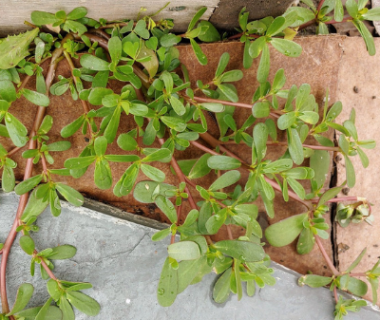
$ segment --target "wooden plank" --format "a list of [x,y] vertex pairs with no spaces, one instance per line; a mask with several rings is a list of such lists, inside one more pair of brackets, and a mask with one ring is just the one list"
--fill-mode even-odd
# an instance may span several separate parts
[[[147,8],[142,15],[148,15],[153,13],[165,6],[168,0],[146,0],[136,1],[114,0],[94,0],[90,1],[84,0],[66,0],[62,1],[48,0],[0,0],[0,13],[1,17],[0,24],[0,36],[4,36],[8,34],[21,32],[29,29],[24,23],[25,20],[30,22],[30,15],[32,11],[37,10],[45,11],[54,13],[59,10],[64,10],[68,12],[79,6],[85,6],[88,10],[88,16],[95,19],[104,18],[108,20],[129,19],[136,19],[141,8]],[[198,9],[204,6],[209,7],[201,19],[208,20],[219,2],[219,0],[195,0],[191,1],[181,0],[172,0],[166,8],[156,16],[155,20],[166,18],[174,19],[175,26],[175,30],[181,32],[187,29],[188,24]]]

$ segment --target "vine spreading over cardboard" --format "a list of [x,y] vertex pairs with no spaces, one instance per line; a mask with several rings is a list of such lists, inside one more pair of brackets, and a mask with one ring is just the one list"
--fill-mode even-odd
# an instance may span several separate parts
[[[172,34],[173,20],[154,21],[154,14],[140,19],[111,22],[87,18],[87,9],[80,7],[68,13],[61,11],[54,14],[38,11],[32,12],[32,31],[0,40],[0,122],[0,137],[11,140],[15,147],[9,151],[0,145],[3,191],[20,194],[20,202],[11,231],[1,246],[0,288],[2,307],[1,319],[75,319],[73,307],[90,316],[98,314],[100,307],[96,301],[80,291],[93,287],[88,283],[62,280],[54,274],[52,260],[72,258],[77,250],[71,245],[62,245],[37,251],[32,235],[38,231],[37,218],[48,206],[54,218],[61,214],[60,196],[75,206],[83,205],[83,196],[73,188],[59,181],[58,175],[79,178],[94,164],[94,183],[100,190],[113,187],[111,168],[113,162],[125,162],[125,171],[112,189],[116,196],[123,197],[131,193],[140,203],[155,203],[172,223],[170,227],[153,235],[152,241],[170,240],[157,291],[158,302],[163,306],[170,306],[186,287],[202,280],[203,276],[213,271],[219,275],[213,290],[214,301],[221,303],[227,300],[231,292],[242,298],[244,282],[248,296],[253,296],[257,286],[276,285],[269,257],[263,250],[263,229],[257,221],[258,211],[255,201],[261,197],[269,217],[275,216],[273,202],[276,192],[282,193],[284,200],[294,199],[304,205],[304,211],[272,225],[264,231],[267,242],[276,247],[286,246],[298,238],[297,251],[301,254],[309,254],[316,242],[332,272],[333,276],[305,275],[299,279],[299,284],[313,287],[330,286],[336,301],[335,318],[340,319],[350,311],[357,311],[367,303],[363,300],[347,300],[338,295],[337,288],[361,297],[367,293],[369,287],[358,277],[366,277],[370,284],[375,304],[380,272],[379,262],[368,271],[353,273],[366,250],[343,272],[337,271],[319,240],[329,238],[328,227],[324,217],[330,202],[345,202],[349,205],[339,204],[336,219],[344,228],[351,222],[372,221],[371,208],[366,199],[357,197],[335,198],[344,186],[324,189],[332,151],[341,153],[345,159],[348,187],[355,186],[355,173],[350,157],[359,156],[364,167],[368,167],[368,159],[363,149],[375,148],[375,141],[360,141],[355,126],[355,111],[342,125],[333,122],[343,109],[339,101],[328,107],[328,93],[324,105],[319,108],[308,84],[283,89],[286,79],[283,69],[278,70],[272,82],[267,81],[270,68],[270,45],[286,56],[297,57],[303,50],[293,39],[298,30],[315,23],[319,34],[328,33],[328,24],[350,21],[360,30],[370,55],[375,54],[374,41],[362,20],[380,20],[380,9],[366,9],[367,0],[347,0],[345,17],[341,0],[322,0],[316,9],[311,0],[304,0],[305,7],[290,7],[283,15],[248,22],[248,13],[243,9],[239,15],[240,32],[229,38],[238,39],[245,44],[243,63],[245,68],[250,68],[254,59],[260,57],[257,79],[260,84],[254,93],[251,104],[240,103],[233,83],[244,78],[241,70],[228,70],[229,53],[221,55],[213,80],[207,84],[197,81],[197,88],[192,88],[186,67],[180,63],[176,46],[183,38],[189,41],[200,64],[207,65],[207,58],[196,40],[211,42],[223,40],[211,22],[200,20],[207,8],[201,8],[191,21],[187,31],[180,35]],[[77,157],[66,160],[63,169],[51,169],[56,152],[64,152],[72,146],[67,140],[49,143],[49,132],[55,120],[44,112],[50,103],[49,95],[61,95],[69,90],[74,101],[80,99],[84,114],[61,130],[62,139],[68,138],[79,130],[88,138],[88,144]],[[50,297],[43,306],[25,309],[35,289],[28,282],[20,285],[13,307],[9,306],[6,285],[7,261],[17,233],[22,233],[18,244],[31,258],[31,275],[35,274],[35,263],[39,266]],[[39,107],[32,128],[26,128],[12,113],[12,104],[22,96]],[[18,165],[11,157],[20,151],[26,162],[24,180],[15,186],[14,168]],[[157,161],[170,163],[178,179],[178,184],[167,184],[165,173],[153,165]],[[245,162],[227,148],[231,144],[244,144],[252,150],[251,161]],[[287,145],[287,150],[281,157],[273,161],[266,159],[267,148],[269,144]],[[200,149],[205,153],[197,160],[177,160],[177,155],[191,146]],[[60,81],[53,83],[56,67],[63,58],[71,67],[71,78],[58,77]],[[135,125],[127,132],[117,135],[122,112],[133,118]],[[208,134],[206,117],[213,114],[220,131],[219,140]],[[239,128],[233,114],[237,108],[248,108],[253,112]],[[196,185],[192,180],[209,175],[214,170],[218,178],[210,185]],[[322,134],[331,128],[341,132],[337,146]],[[222,228],[227,228],[229,239],[215,242],[212,237]],[[116,140],[123,153],[115,155],[107,153],[107,146]],[[122,90],[116,93],[107,86],[111,79],[124,83]],[[232,237],[231,225],[241,226],[246,231],[238,239]],[[26,89],[30,77],[36,77],[36,90]],[[42,163],[42,171],[32,176],[33,164]],[[287,142],[277,141],[278,131],[286,132]],[[319,145],[304,145],[307,137],[313,137]],[[310,180],[310,187],[307,192],[299,180]],[[148,180],[135,183],[139,174],[144,174]],[[190,203],[191,211],[184,212],[183,201]],[[81,67],[76,69],[72,59],[79,59]],[[241,171],[248,172],[248,178],[242,182]],[[301,166],[306,158],[310,158],[310,166]],[[187,214],[184,223],[179,222],[180,214]],[[159,141],[160,148],[149,147]],[[203,200],[196,204],[195,195]],[[233,192],[225,191],[235,184]]]

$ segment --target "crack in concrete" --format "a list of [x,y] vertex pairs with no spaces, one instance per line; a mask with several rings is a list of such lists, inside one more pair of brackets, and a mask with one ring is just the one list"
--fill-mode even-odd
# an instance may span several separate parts
[[78,265],[87,264],[95,264],[101,262],[106,259],[109,260],[111,260],[121,255],[127,254],[126,257],[126,258],[135,251],[135,250],[144,239],[147,235],[147,234],[148,233],[144,232],[143,236],[139,239],[135,245],[130,249],[112,254],[110,255],[105,255],[107,256],[102,255],[100,258],[93,261],[81,261],[79,262],[73,259],[70,259],[70,260]]
[[[330,210],[330,215],[331,229],[330,238],[332,249],[333,263],[339,272],[339,258],[338,253],[337,234],[338,230],[337,229],[337,224],[335,221],[335,217],[337,213],[337,203],[332,203]],[[337,152],[334,152],[333,157],[331,174],[329,188],[337,187],[338,179],[338,173],[336,157]],[[338,75],[339,80],[339,76],[343,58],[345,53],[344,44],[346,38],[342,38],[342,42],[338,44],[339,48],[341,49],[341,53],[339,58]],[[334,130],[334,144],[337,145],[338,143],[336,130]],[[336,89],[337,95],[339,91],[339,81]]]
[[[335,217],[337,212],[337,206],[336,202],[331,204],[330,213],[331,231],[330,236],[332,249],[333,263],[335,267],[339,270],[339,263],[336,239],[337,233],[337,225],[335,221]],[[332,172],[331,174],[329,188],[332,188],[337,186],[338,175],[337,168],[336,159],[335,161],[336,156],[336,152],[335,151],[333,155],[332,166]],[[337,138],[336,131],[334,131],[334,142],[337,142]]]

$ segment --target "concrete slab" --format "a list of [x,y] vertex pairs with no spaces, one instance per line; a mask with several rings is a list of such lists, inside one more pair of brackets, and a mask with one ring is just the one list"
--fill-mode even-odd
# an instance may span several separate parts
[[[335,242],[342,247],[346,246],[350,249],[337,252],[338,261],[340,270],[345,270],[356,258],[365,247],[367,247],[366,253],[355,272],[370,270],[380,257],[380,247],[379,188],[380,173],[379,146],[380,138],[379,123],[380,119],[379,110],[380,89],[379,82],[380,66],[379,62],[380,42],[375,40],[377,56],[370,57],[366,50],[364,42],[358,43],[356,38],[347,38],[345,42],[345,49],[342,55],[341,66],[339,70],[337,100],[342,101],[344,108],[337,120],[338,124],[348,119],[352,108],[356,109],[356,124],[358,132],[359,140],[374,139],[378,145],[374,150],[364,150],[369,159],[369,167],[364,170],[358,156],[350,158],[354,166],[356,174],[356,184],[354,188],[346,189],[344,195],[365,197],[373,204],[372,211],[375,218],[374,225],[371,226],[364,222],[358,225],[353,224],[344,229],[337,225]],[[336,162],[338,179],[337,184],[343,183],[346,178],[344,159],[338,157]]]
[[[233,297],[223,305],[216,305],[211,299],[212,286],[215,276],[211,275],[207,276],[202,283],[192,286],[179,296],[171,308],[164,308],[159,306],[156,299],[156,288],[159,278],[162,263],[166,257],[166,242],[153,243],[150,239],[154,229],[109,216],[87,208],[76,208],[64,202],[61,217],[53,218],[47,210],[37,221],[42,230],[33,236],[39,250],[62,243],[76,246],[78,250],[77,255],[72,259],[56,263],[55,273],[58,278],[75,281],[90,281],[95,288],[85,291],[101,304],[101,314],[90,319],[110,319],[114,320],[129,319],[137,320],[168,319],[216,319],[251,319],[253,314],[256,319],[265,320],[281,319],[286,320],[326,320],[333,319],[334,304],[331,292],[324,288],[314,289],[297,286],[298,274],[277,264],[273,264],[277,285],[258,290],[254,298],[245,297],[239,302]],[[29,274],[29,258],[16,244],[11,254],[8,272],[8,287],[10,300],[13,301],[17,288],[22,282],[31,282],[37,289],[29,306],[35,306],[44,302],[48,297],[44,282],[37,273],[33,280]],[[0,218],[0,240],[4,239],[8,231],[17,206],[18,197],[14,193],[6,194],[0,193],[0,200],[2,207]],[[345,320],[380,320],[380,313],[366,306],[359,314],[350,314]],[[75,319],[82,320],[91,318],[79,313]]]

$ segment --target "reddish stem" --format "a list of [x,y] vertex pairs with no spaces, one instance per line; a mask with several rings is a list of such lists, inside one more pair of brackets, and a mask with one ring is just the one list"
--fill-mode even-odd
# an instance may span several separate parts
[[[53,273],[47,265],[43,259],[41,259],[41,264],[45,270],[47,274],[48,274],[51,279],[56,280],[57,280],[57,279]],[[34,251],[37,253],[39,252]]]
[[[100,26],[99,29],[107,29],[112,28],[116,26],[117,26],[121,27],[126,26],[130,23],[128,22],[116,22],[114,23],[109,24],[102,26]],[[133,25],[136,26],[136,22],[135,21]]]
[[192,196],[188,187],[186,186],[185,190],[188,195],[188,200],[191,207],[193,209],[197,210],[198,208]]
[[[339,197],[331,199],[325,202],[332,203],[341,202],[345,202],[358,201],[358,197],[356,196],[349,196],[345,197]],[[315,198],[310,200],[311,201],[314,203],[318,203],[320,199],[319,198]]]
[[46,158],[44,154],[41,154],[41,160],[43,169],[43,173],[46,174],[48,173],[48,168]]
[[[213,136],[206,132],[202,134],[200,134],[200,136],[201,138],[214,148],[217,148],[217,146],[220,150],[221,151],[225,153],[229,156],[234,158],[238,160],[245,166],[249,169],[250,168],[250,164],[249,164],[237,156],[229,150],[223,146],[221,142],[217,139],[213,137]],[[214,151],[207,148],[206,147],[208,153],[213,152],[215,152]],[[221,154],[216,154],[219,155]]]
[[170,244],[174,244],[175,242],[175,238],[176,234],[172,234],[171,237]]
[[[333,19],[325,22],[322,22],[327,25],[336,24],[346,22],[352,19],[350,16],[345,16],[342,21],[339,21],[339,22]],[[316,23],[317,21],[318,20],[314,19],[302,25],[298,28],[300,30],[312,25]]]
[[205,152],[210,154],[213,155],[219,156],[220,155],[219,153],[212,150],[203,145],[198,142],[194,141],[190,141],[190,144]]
[[321,0],[318,5],[317,10],[317,15],[318,15],[325,1],[326,0]]
[[[18,92],[20,92],[27,84],[31,78],[32,77],[27,75],[22,82],[19,88],[18,87]],[[9,151],[7,155],[9,157],[10,157],[16,153],[23,148],[19,147],[16,147]],[[44,59],[37,65],[42,66],[43,63],[51,59],[51,57],[48,57]],[[31,139],[31,136],[28,137]]]
[[[288,193],[289,197],[305,206],[310,210],[312,209],[311,204],[303,200],[294,192],[290,190],[288,190]],[[282,189],[281,188],[276,182],[264,176],[264,178],[273,188],[274,189],[279,192],[282,193]]]
[[[330,147],[318,145],[314,145],[302,144],[303,147],[305,147],[316,150],[323,150],[335,152],[341,152],[341,151],[340,147]],[[267,141],[267,145],[287,145],[289,144],[285,142],[273,141]]]
[[[20,220],[29,198],[29,192],[20,197],[19,205],[16,214],[12,227],[4,244],[0,270],[0,291],[2,306],[2,313],[9,313],[9,306],[6,287],[6,273],[7,263],[11,248],[17,235],[17,231],[16,230],[19,225],[19,220]],[[61,47],[55,50],[52,55],[50,64],[45,81],[47,90],[46,93],[48,94],[51,85],[54,79],[55,72],[58,62],[58,58],[63,54],[63,43],[72,37],[68,34],[62,41]],[[28,149],[35,149],[37,144],[33,137],[41,124],[45,113],[46,108],[39,106],[35,118],[32,131],[31,130]],[[24,181],[32,176],[33,158],[29,158],[27,161],[24,174]]]
[[[232,102],[224,100],[212,99],[210,98],[194,97],[192,100],[200,102],[213,103],[218,103],[226,105],[244,108],[252,110],[252,104],[249,104],[237,102]],[[281,113],[282,115],[281,111],[272,111],[271,110],[270,115],[275,117],[278,118]],[[189,99],[191,98],[189,97],[188,97]]]
[[368,275],[365,273],[350,273],[348,274],[352,277],[365,277]]
[[[179,205],[179,207],[178,205],[176,209],[177,213],[177,224],[176,222],[177,226],[179,223],[182,207],[182,205]],[[177,234],[172,234],[170,244],[176,243],[175,242],[175,235]]]
[[[75,68],[74,64],[71,58],[69,53],[66,51],[63,52],[63,53],[70,68],[73,80],[74,80],[75,85],[77,85],[77,79],[74,75],[73,72]],[[84,113],[86,113],[87,114],[90,110],[87,104],[87,101],[80,99]],[[92,135],[92,128],[89,122],[88,124],[88,131],[90,135],[91,137]]]
[[[179,166],[178,163],[174,157],[172,155],[171,164],[178,177],[180,181],[180,182],[184,182],[186,183],[186,178]],[[197,206],[188,187],[186,185],[185,190],[188,195],[188,200],[192,209],[196,209],[197,211]],[[165,141],[161,138],[159,139],[158,139],[160,144],[163,145]]]
[[226,225],[227,232],[230,239],[231,240],[233,240],[234,239],[232,233],[232,231],[230,225]]
[[[133,66],[133,70],[135,74],[139,77],[142,82],[142,83],[145,88],[149,88],[150,87],[150,83],[149,78],[135,63]],[[98,42],[99,46],[103,48],[108,51],[108,42],[107,40],[103,38],[90,33],[85,33],[84,35],[88,37],[92,42]],[[77,39],[81,38],[76,34],[72,35]]]
[[[75,84],[77,85],[77,79],[74,75],[73,72],[75,68],[74,64],[71,58],[69,53],[66,51],[63,52],[63,53],[70,68],[72,76],[73,79]],[[83,111],[86,113],[90,112],[89,111],[89,108],[86,101],[82,100],[81,101],[83,107]],[[89,130],[91,128],[90,126]]]
[[[239,33],[235,35],[229,37],[228,40],[239,39],[243,34],[244,33]],[[249,34],[248,37],[257,38],[262,37],[259,35],[253,34]]]
[[[200,135],[202,139],[203,139],[215,148],[218,147],[221,151],[226,153],[229,156],[234,158],[238,160],[243,164],[243,168],[247,170],[252,170],[249,164],[224,147],[224,146],[220,145],[219,141],[206,132]],[[296,193],[290,190],[288,190],[289,197],[301,203],[306,206],[311,211],[311,205],[307,202],[298,197]],[[189,142],[197,147],[201,145],[201,150],[209,153],[213,155],[220,155],[220,154],[198,143],[194,144],[194,141]],[[274,181],[264,176],[265,180],[276,190],[282,193],[281,187]]]
[[[6,273],[7,263],[11,247],[15,239],[17,234],[16,229],[18,226],[19,220],[23,212],[28,200],[28,193],[21,196],[18,209],[16,215],[14,222],[7,238],[4,245],[2,252],[2,257],[0,271],[0,290],[2,306],[2,312],[7,313],[10,311],[8,302],[6,286]],[[28,166],[29,162],[28,160],[25,172],[32,166]]]
[[[323,150],[335,152],[341,152],[341,151],[340,147],[327,147],[318,145],[314,145],[302,144],[303,147],[305,147],[316,150]],[[267,141],[266,145],[280,145],[287,146],[288,144],[287,142],[273,141]],[[219,140],[221,145],[239,145],[233,140],[225,141],[221,141]],[[245,143],[243,142],[241,142],[238,144],[245,145]]]
[[339,22],[334,20],[335,19],[333,19],[329,21],[323,22],[328,25],[329,24],[334,24],[346,22],[352,19],[352,17],[351,16],[347,16],[345,17],[344,17],[342,21]]
[[311,145],[303,144],[303,147],[305,147],[316,150],[323,150],[335,152],[341,152],[341,151],[340,147],[329,147],[317,145]]
[[10,151],[8,152],[7,157],[10,157],[15,154],[20,150],[23,148],[20,147],[16,147],[14,148]]
[[196,184],[193,183],[189,178],[185,176],[186,183],[190,185],[191,187],[196,188]]
[[111,39],[110,38],[110,35],[105,32],[99,28],[100,29],[97,29],[93,28],[88,31],[94,34],[102,37],[107,40]]
[[196,96],[191,100],[199,101],[197,102],[202,102],[219,103],[229,105],[239,107],[250,109],[252,109],[252,105],[243,103],[226,101],[227,100],[221,100],[208,98],[196,97]]
[[315,241],[319,248],[328,266],[335,276],[337,276],[340,274],[338,270],[335,267],[332,261],[328,255],[319,237],[317,236],[315,236]]
[[335,302],[338,303],[338,299],[337,288],[338,287],[334,286],[334,290],[333,288]]
[[314,19],[312,20],[307,22],[303,24],[298,27],[298,30],[301,30],[314,24],[317,22],[316,19]]

